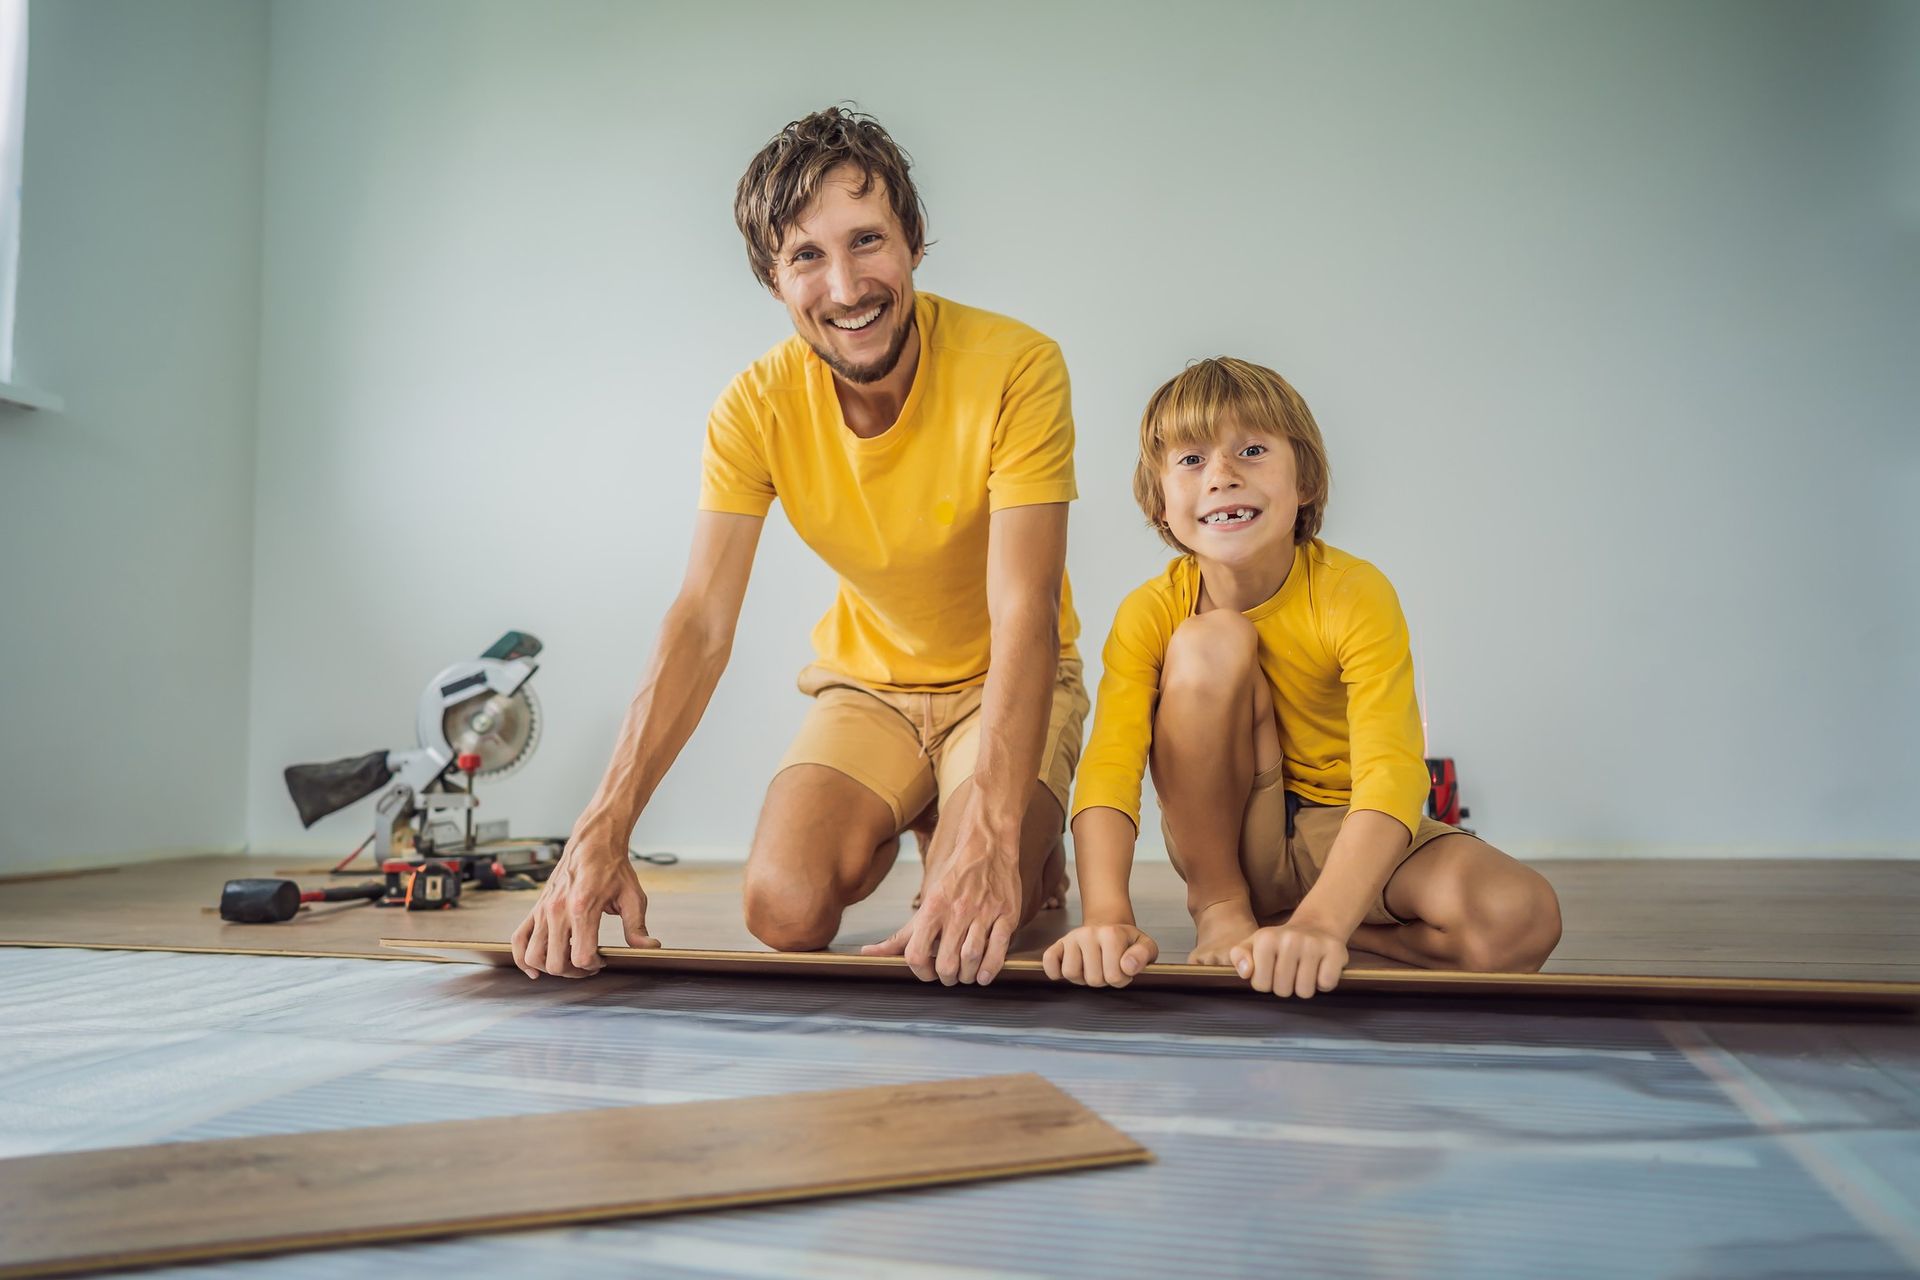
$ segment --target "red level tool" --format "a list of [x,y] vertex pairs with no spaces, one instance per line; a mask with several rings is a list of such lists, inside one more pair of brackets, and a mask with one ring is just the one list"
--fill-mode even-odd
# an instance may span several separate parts
[[1430,782],[1429,815],[1438,821],[1457,827],[1470,813],[1460,802],[1458,778],[1453,758],[1426,758]]

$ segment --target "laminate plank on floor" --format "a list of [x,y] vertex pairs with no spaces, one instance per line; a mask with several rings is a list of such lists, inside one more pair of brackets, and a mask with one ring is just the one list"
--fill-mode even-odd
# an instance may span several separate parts
[[822,1092],[62,1153],[0,1162],[0,1277],[26,1277],[678,1212],[1070,1170],[1151,1160],[1150,1153],[1040,1076],[1028,1074]]
[[[1446,995],[1484,998],[1641,1000],[1907,1009],[1920,1008],[1920,982],[1850,977],[1787,978],[1750,974],[1731,975],[1487,973],[1348,966],[1336,994]],[[773,953],[762,951],[699,951],[608,946],[601,951],[609,969],[645,973],[725,973],[756,977],[836,977],[886,981],[918,981],[902,958],[823,953]],[[1138,987],[1230,991],[1267,1002],[1275,997],[1254,991],[1229,967],[1161,962],[1147,966],[1133,981]],[[512,964],[510,946],[504,943],[440,943],[411,939],[387,941],[396,950],[421,950],[446,958],[503,967]],[[1016,957],[1008,961],[995,982],[1050,983],[1037,959]]]

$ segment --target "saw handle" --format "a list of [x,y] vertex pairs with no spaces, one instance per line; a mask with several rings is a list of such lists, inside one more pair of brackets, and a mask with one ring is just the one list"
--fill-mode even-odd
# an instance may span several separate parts
[[305,827],[310,827],[320,819],[376,791],[392,779],[394,774],[388,763],[388,752],[378,751],[359,757],[345,758],[329,762],[288,766],[284,772],[286,785]]
[[536,656],[541,652],[543,646],[537,637],[525,632],[509,630],[480,656],[487,659],[512,660]]

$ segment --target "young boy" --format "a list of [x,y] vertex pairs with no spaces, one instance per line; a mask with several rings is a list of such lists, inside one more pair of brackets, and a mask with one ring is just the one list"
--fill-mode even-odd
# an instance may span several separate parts
[[1198,938],[1189,963],[1230,964],[1259,991],[1306,998],[1336,986],[1350,945],[1421,966],[1489,971],[1537,971],[1559,939],[1558,899],[1542,876],[1473,836],[1421,814],[1429,786],[1406,626],[1391,584],[1374,566],[1318,540],[1330,479],[1321,435],[1305,402],[1275,371],[1224,356],[1195,364],[1154,392],[1144,415],[1133,491],[1149,521],[1181,555],[1122,602],[1107,641],[1094,725],[1082,762],[1072,821],[1085,921],[1045,951],[1048,976],[1090,986],[1126,986],[1159,949],[1135,924],[1128,889],[1143,770],[1150,762],[1170,858],[1184,880]]

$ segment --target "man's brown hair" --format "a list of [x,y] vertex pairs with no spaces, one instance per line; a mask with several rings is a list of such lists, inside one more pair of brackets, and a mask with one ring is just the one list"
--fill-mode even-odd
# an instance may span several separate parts
[[877,179],[882,183],[911,251],[918,253],[924,246],[925,209],[909,175],[911,160],[874,117],[835,105],[787,124],[753,159],[739,182],[734,207],[736,222],[746,242],[750,268],[765,288],[774,289],[774,261],[784,235],[812,204],[829,172],[842,164],[856,166],[863,177],[856,194],[864,197]]
[[1296,544],[1316,536],[1321,528],[1329,491],[1330,472],[1321,433],[1304,399],[1284,378],[1269,368],[1229,356],[1199,360],[1157,389],[1149,399],[1140,429],[1140,453],[1133,479],[1134,497],[1151,525],[1168,544],[1184,554],[1192,551],[1174,537],[1165,522],[1165,503],[1160,478],[1168,453],[1173,449],[1212,444],[1232,430],[1260,430],[1287,440],[1293,449],[1300,502],[1292,534]]

